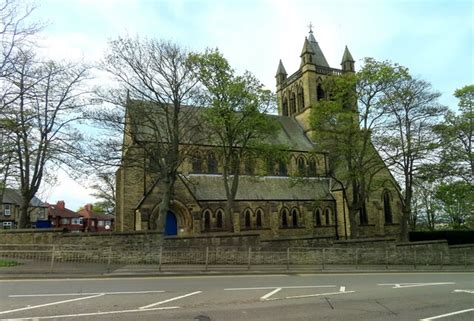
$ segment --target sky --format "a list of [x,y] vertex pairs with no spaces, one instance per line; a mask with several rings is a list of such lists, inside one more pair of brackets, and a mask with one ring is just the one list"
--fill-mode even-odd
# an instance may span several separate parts
[[[249,70],[269,89],[275,90],[275,75],[280,58],[290,76],[300,65],[300,53],[309,30],[307,25],[312,24],[314,35],[331,67],[339,68],[344,49],[346,44],[359,67],[364,57],[372,57],[378,60],[389,60],[409,68],[412,74],[431,83],[434,89],[442,94],[439,102],[455,109],[457,101],[452,95],[455,89],[474,83],[474,0],[403,0],[332,0],[280,0],[207,0],[40,0],[32,18],[46,22],[40,38],[41,52],[49,58],[63,60],[99,61],[107,47],[107,42],[121,36],[135,36],[171,40],[190,50],[201,51],[207,48],[218,48],[238,73]],[[75,209],[94,200],[89,194],[90,190],[76,183],[63,172],[58,172],[58,185],[43,191],[44,200],[54,204],[57,200],[65,200],[68,208]]]

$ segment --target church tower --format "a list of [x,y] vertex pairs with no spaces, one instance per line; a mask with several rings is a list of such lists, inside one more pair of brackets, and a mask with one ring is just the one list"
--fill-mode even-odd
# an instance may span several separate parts
[[354,60],[346,45],[341,64],[342,69],[331,68],[328,63],[313,33],[311,24],[308,36],[304,38],[303,47],[300,56],[301,60],[299,70],[288,76],[281,60],[278,65],[276,76],[276,89],[278,104],[278,111],[281,116],[295,117],[308,135],[310,130],[309,125],[309,118],[311,107],[319,100],[324,98],[325,94],[322,85],[323,79],[330,75],[341,75],[346,72],[354,72]]

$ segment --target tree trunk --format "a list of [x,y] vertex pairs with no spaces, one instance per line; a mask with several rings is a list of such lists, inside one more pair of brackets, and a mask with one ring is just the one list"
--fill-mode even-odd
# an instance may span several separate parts
[[402,216],[400,224],[400,231],[399,240],[402,242],[408,242],[409,240],[408,234],[409,230],[408,221],[410,217],[411,209],[412,194],[412,190],[410,185],[406,184],[405,198],[405,202],[402,209]]
[[30,221],[29,218],[29,206],[30,200],[23,197],[20,207],[19,213],[18,224],[18,228],[22,229],[30,227],[29,226]]
[[174,179],[170,178],[163,178],[162,183],[162,187],[163,189],[161,201],[159,205],[159,209],[150,219],[150,229],[159,231],[164,234],[165,228],[166,218],[168,211],[170,207],[171,198],[174,184]]
[[357,208],[349,207],[349,212],[350,232],[350,237],[351,239],[355,239],[359,237],[359,232],[357,219],[357,215],[359,211]]

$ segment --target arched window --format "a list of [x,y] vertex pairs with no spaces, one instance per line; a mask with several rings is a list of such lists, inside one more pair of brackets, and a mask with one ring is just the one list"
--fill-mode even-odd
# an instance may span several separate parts
[[298,110],[301,111],[304,109],[304,94],[303,89],[301,86],[298,92]]
[[216,174],[217,172],[217,161],[215,157],[214,153],[210,152],[208,155],[207,160],[208,173],[212,174]]
[[284,160],[280,160],[279,163],[278,170],[279,176],[286,176],[288,175],[286,162]]
[[251,227],[251,221],[252,211],[250,209],[246,209],[244,212],[244,224],[245,228],[250,229]]
[[321,214],[322,212],[320,208],[317,208],[314,213],[315,213],[315,222],[316,226],[321,226]]
[[199,153],[196,153],[196,154],[192,156],[192,172],[195,173],[201,173],[202,171],[202,159]]
[[300,156],[297,160],[298,175],[303,176],[305,176],[305,161],[304,157]]
[[264,214],[263,210],[259,208],[259,209],[256,210],[256,227],[261,228],[263,225],[263,218]]
[[314,157],[311,157],[308,162],[308,176],[311,177],[315,177],[316,175],[316,161]]
[[390,194],[388,190],[385,190],[383,194],[384,215],[385,219],[385,223],[391,224],[392,222],[393,224],[393,219],[392,215],[390,199]]
[[281,226],[285,228],[288,227],[288,209],[286,208],[282,208],[280,212],[281,220]]
[[254,160],[247,158],[244,162],[244,173],[247,175],[253,175],[254,173],[255,168],[254,165]]
[[267,174],[270,176],[275,175],[275,160],[271,158],[270,158],[268,159],[267,160]]
[[291,115],[294,115],[296,112],[296,100],[295,93],[291,93],[290,98],[290,109]]
[[326,225],[330,225],[331,221],[331,210],[330,208],[326,208],[325,211],[325,223]]
[[218,209],[216,212],[216,228],[220,228],[219,229],[223,228],[223,211],[222,209]]
[[325,98],[325,94],[322,88],[322,85],[320,84],[318,84],[317,89],[317,99],[318,101],[323,99]]
[[208,209],[207,209],[203,211],[203,227],[205,231],[209,231],[211,226],[210,222],[211,218],[211,211]]
[[288,116],[288,100],[285,96],[285,98],[283,98],[282,107],[282,115],[284,116]]
[[360,224],[363,225],[367,225],[368,223],[368,218],[366,206],[365,201],[364,201],[361,208],[359,212],[360,216]]
[[298,226],[298,222],[299,210],[297,208],[293,208],[291,211],[292,221],[292,225],[293,227],[297,227]]

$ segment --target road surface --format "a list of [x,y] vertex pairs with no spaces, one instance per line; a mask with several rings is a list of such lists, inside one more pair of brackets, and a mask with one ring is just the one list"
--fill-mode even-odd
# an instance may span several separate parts
[[380,273],[346,274],[259,275],[199,276],[133,278],[0,280],[0,320],[181,320],[191,321],[244,320],[287,321],[314,320],[438,320],[445,321],[474,320],[474,273]]

